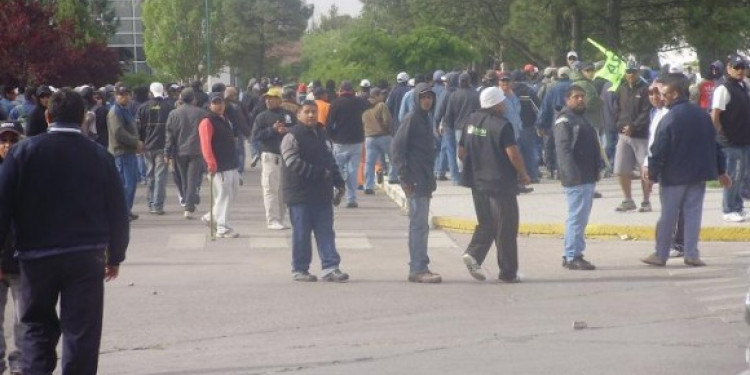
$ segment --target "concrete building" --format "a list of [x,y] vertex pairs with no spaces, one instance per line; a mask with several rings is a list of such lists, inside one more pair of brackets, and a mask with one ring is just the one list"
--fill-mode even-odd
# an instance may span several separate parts
[[152,73],[146,62],[146,58],[143,46],[143,36],[144,28],[141,16],[142,5],[147,0],[109,0],[110,3],[120,21],[116,34],[110,39],[109,46],[117,49],[124,70],[128,72],[137,73]]

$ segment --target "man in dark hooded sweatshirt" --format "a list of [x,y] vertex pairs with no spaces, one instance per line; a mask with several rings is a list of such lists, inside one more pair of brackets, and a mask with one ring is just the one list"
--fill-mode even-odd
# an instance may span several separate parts
[[428,222],[429,206],[432,193],[436,188],[436,181],[433,171],[434,161],[436,156],[432,125],[429,113],[433,108],[435,100],[435,94],[428,83],[421,83],[415,87],[415,111],[405,117],[398,130],[393,141],[391,151],[393,165],[397,170],[401,186],[408,200],[409,208],[409,237],[410,269],[408,281],[418,283],[439,283],[443,280],[440,275],[431,272],[428,267],[429,259],[427,254],[429,226]]
[[[447,103],[446,112],[440,130],[443,137],[449,140],[445,143],[448,147],[447,151],[449,160],[456,159],[457,144],[460,142],[460,137],[466,121],[473,112],[480,108],[479,99],[479,94],[475,89],[471,87],[471,76],[467,73],[460,73],[458,80],[458,89],[450,95]],[[456,186],[459,182],[459,173],[451,171],[451,178]],[[461,166],[456,167],[460,170]]]

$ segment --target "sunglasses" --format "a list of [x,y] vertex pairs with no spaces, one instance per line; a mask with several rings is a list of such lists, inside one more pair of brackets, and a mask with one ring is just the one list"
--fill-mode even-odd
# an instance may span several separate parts
[[735,70],[743,70],[747,69],[747,66],[742,64],[739,64],[731,67]]

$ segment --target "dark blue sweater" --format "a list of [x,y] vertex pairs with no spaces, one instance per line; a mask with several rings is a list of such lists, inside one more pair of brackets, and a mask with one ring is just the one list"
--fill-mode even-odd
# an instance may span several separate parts
[[123,261],[129,241],[129,224],[123,189],[113,158],[103,147],[69,128],[63,132],[54,130],[55,126],[51,126],[50,132],[33,137],[14,145],[4,162],[0,174],[0,243],[4,243],[12,225],[15,231],[15,242],[19,260],[39,258],[82,251],[107,251],[107,261],[109,265],[117,265]]
[[716,179],[718,174],[723,174],[725,169],[725,161],[720,147],[716,142],[716,132],[710,119],[704,110],[682,98],[670,106],[670,110],[662,119],[656,132],[649,159],[649,178],[653,181],[658,181],[663,186],[686,185]]

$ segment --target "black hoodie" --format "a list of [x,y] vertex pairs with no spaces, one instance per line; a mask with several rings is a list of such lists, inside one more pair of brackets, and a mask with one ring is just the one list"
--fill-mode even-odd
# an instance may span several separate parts
[[[419,93],[431,92],[434,100],[434,93],[427,83],[420,83],[415,88],[415,93],[413,97],[415,101],[415,111],[405,117],[399,127],[393,140],[391,150],[392,162],[397,171],[402,185],[413,185],[415,197],[431,197],[432,192],[436,189],[436,182],[433,170],[436,153],[432,127],[428,111],[422,109],[419,102]],[[433,99],[433,108],[435,104]]]

